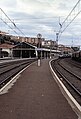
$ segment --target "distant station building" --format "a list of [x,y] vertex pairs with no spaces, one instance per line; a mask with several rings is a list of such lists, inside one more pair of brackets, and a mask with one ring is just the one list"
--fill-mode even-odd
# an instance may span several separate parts
[[[38,38],[34,37],[25,37],[15,36],[11,36],[11,40],[13,40],[19,42],[24,42],[29,43],[35,46],[37,46],[38,42]],[[41,42],[44,41],[46,40],[43,38],[41,38]]]
[[56,45],[57,47],[56,41],[49,40],[45,40],[45,39],[41,37],[40,39],[40,43],[41,47],[37,47],[39,46],[39,38],[22,37],[18,36],[6,35],[2,35],[2,34],[1,32],[0,41],[0,57],[8,57],[21,58],[38,57],[39,55],[38,55],[40,51],[40,53],[40,57],[43,58],[50,58],[50,56],[53,56],[58,53],[59,55],[59,50],[58,52]]
[[57,43],[56,41],[50,40],[46,40],[42,41],[42,47],[47,48],[56,49]]
[[30,44],[28,43],[22,42],[20,43],[19,43],[16,45],[7,44],[7,43],[0,44],[0,57],[2,58],[6,57],[19,58],[29,58],[38,57],[38,52],[40,51],[41,52],[40,57],[43,58],[50,58],[50,54],[52,57],[56,54],[59,54],[61,52],[57,50],[48,49],[44,48],[37,48],[37,47]]
[[35,50],[35,46],[31,45],[31,44],[23,42],[22,42],[20,43],[19,43],[15,45],[14,45],[7,43],[1,43],[0,46],[0,58],[8,57],[21,58],[27,58],[32,57],[30,58],[38,56],[37,55],[37,51]]
[[13,56],[12,55],[12,50],[14,46],[14,45],[9,44],[5,43],[1,44],[0,45],[0,58],[9,57]]
[[13,57],[24,58],[29,58],[36,57],[37,53],[35,49],[36,47],[28,43],[22,42],[18,44],[13,47]]
[[60,54],[66,54],[73,53],[73,49],[71,47],[62,45],[63,44],[59,44],[58,46],[58,50],[62,53]]

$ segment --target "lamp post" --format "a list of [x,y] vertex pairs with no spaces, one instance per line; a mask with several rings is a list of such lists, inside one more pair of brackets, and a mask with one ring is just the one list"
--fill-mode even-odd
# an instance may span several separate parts
[[58,46],[58,39],[59,33],[57,31],[56,36],[56,42]]
[[[59,33],[58,32],[56,33],[56,52],[57,52],[58,49],[58,37],[59,37]],[[55,53],[58,54],[58,53]],[[58,56],[58,55],[57,55]]]
[[52,44],[52,40],[50,40],[50,58],[51,60],[51,56]]
[[37,45],[38,49],[38,66],[40,66],[40,65],[41,61],[40,63],[41,57],[41,49],[40,51],[41,45],[41,39],[42,35],[39,33],[38,35],[37,33],[38,43],[38,47]]

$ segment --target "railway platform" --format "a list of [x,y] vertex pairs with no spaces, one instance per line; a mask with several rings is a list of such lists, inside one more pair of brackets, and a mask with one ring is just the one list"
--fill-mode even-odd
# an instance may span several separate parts
[[51,73],[50,71],[49,64],[49,60],[47,59],[43,59],[41,62],[41,66],[39,67],[37,66],[37,62],[33,63],[30,67],[25,70],[21,74],[14,84],[10,84],[13,86],[8,90],[8,87],[6,90],[5,88],[5,93],[0,95],[0,119],[78,119],[78,117],[72,109],[68,102],[62,94],[57,84],[53,78]]

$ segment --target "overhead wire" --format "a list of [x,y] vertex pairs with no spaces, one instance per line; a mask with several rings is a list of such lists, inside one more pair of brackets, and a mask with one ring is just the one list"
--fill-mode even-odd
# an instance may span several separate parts
[[[18,31],[20,31],[22,35],[23,33],[24,37],[25,35],[16,25],[9,17],[0,7],[1,12],[8,18],[8,19]],[[1,20],[11,29],[18,35],[20,35],[9,25],[8,24],[8,23],[2,19]]]
[[6,23],[8,22],[6,22],[2,19],[0,18],[7,26],[11,29],[18,35],[19,35],[11,26]]
[[80,10],[76,15],[69,23],[63,30],[61,33],[65,31],[66,29],[75,19],[81,12]]
[[77,6],[81,0],[78,0],[78,1],[73,8],[69,14],[66,18],[61,25],[63,25],[68,18]]
[[[67,17],[65,19],[62,23],[61,25],[62,25],[62,27],[60,28],[59,33],[60,35],[59,35],[59,39],[64,31],[65,31],[68,27],[75,19],[81,13],[81,10],[80,11],[78,11],[78,13],[76,13],[76,15],[71,19],[71,21],[65,26],[65,28],[63,29],[63,26],[64,24],[68,19],[71,15],[73,12],[76,9],[77,5],[80,3],[81,0],[78,0],[78,2],[75,5]],[[62,29],[63,29],[63,30]]]

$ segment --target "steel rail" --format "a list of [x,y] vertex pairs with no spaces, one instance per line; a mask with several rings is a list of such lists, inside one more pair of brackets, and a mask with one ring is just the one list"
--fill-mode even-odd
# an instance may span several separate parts
[[81,93],[69,80],[63,75],[64,74],[60,72],[58,68],[57,68],[55,64],[54,65],[53,63],[54,67],[52,65],[53,70],[55,70],[62,78],[63,79],[64,79],[73,90],[76,91],[76,94],[77,92],[80,97],[81,95]]
[[65,67],[63,67],[65,66],[59,63],[61,62],[57,63],[65,70],[69,73],[76,77],[77,78],[81,81],[81,77],[80,77]]
[[6,83],[10,81],[12,77],[16,75],[17,73],[30,64],[35,61],[37,60],[35,59],[31,59],[33,60],[29,60],[22,62],[21,61],[18,65],[17,63],[14,67],[14,63],[12,68],[12,65],[10,69],[6,69],[6,71],[3,71],[1,74],[0,72],[0,76],[5,76],[7,73],[7,76],[3,79],[0,80],[0,88],[2,88]]

